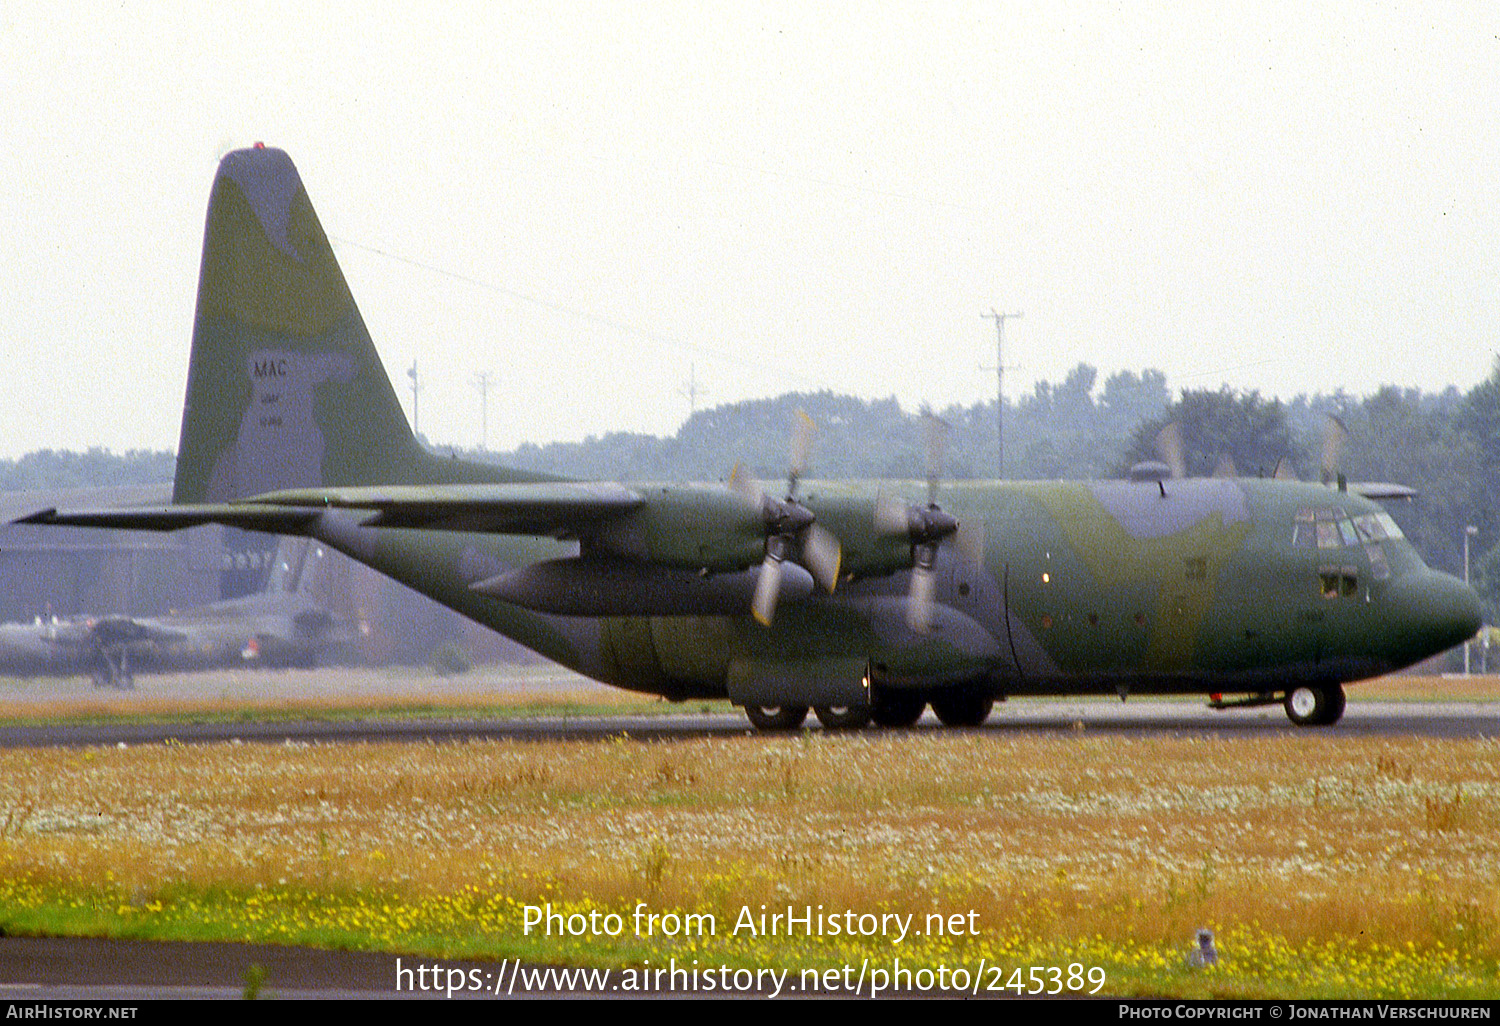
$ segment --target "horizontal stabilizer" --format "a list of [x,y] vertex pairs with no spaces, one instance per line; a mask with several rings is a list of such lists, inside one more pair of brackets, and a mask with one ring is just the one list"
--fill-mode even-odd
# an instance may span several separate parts
[[68,510],[46,509],[13,522],[19,524],[53,525],[121,530],[173,531],[209,524],[219,524],[268,533],[303,535],[318,516],[317,510],[236,503],[223,504],[193,504],[163,507],[92,510]]

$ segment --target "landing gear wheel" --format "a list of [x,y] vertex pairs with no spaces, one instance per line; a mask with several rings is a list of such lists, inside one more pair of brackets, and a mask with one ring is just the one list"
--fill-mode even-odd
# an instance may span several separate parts
[[931,703],[933,710],[941,722],[947,727],[975,727],[981,725],[992,711],[993,699],[988,696],[966,694],[942,696],[934,698]]
[[871,722],[872,712],[871,707],[864,705],[854,705],[852,706],[816,706],[813,711],[820,723],[828,730],[857,730],[865,727]]
[[872,719],[878,726],[894,728],[910,727],[919,720],[926,706],[925,700],[920,696],[897,692],[883,694],[875,702],[871,710]]
[[1331,726],[1341,718],[1346,706],[1346,696],[1341,686],[1336,684],[1325,686],[1302,686],[1288,692],[1285,701],[1286,712],[1290,720],[1298,726]]
[[746,705],[744,710],[751,723],[760,730],[775,730],[788,731],[798,729],[806,719],[809,709],[805,706],[786,706],[770,707]]

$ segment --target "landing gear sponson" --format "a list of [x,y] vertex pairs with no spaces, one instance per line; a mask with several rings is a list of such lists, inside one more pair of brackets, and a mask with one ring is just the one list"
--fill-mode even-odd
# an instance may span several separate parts
[[[1216,697],[1209,702],[1212,709],[1226,709],[1282,704],[1292,724],[1304,727],[1335,725],[1341,718],[1346,708],[1346,694],[1340,683],[1298,686],[1281,696],[1268,693],[1228,702]],[[889,729],[914,726],[929,703],[923,695],[903,692],[878,693],[874,706],[817,707],[812,710],[826,730],[856,730],[872,724]],[[940,722],[949,727],[976,727],[986,720],[993,706],[993,698],[969,693],[951,693],[931,696],[931,705]],[[808,706],[746,706],[745,711],[752,724],[762,730],[795,730],[803,725],[810,710]]]

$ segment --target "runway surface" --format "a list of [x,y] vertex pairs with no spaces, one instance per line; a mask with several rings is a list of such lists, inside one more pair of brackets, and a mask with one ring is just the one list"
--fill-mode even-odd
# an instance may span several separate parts
[[[244,998],[252,975],[260,981],[258,997],[277,999],[450,999],[440,982],[451,971],[463,974],[464,979],[494,977],[499,964],[457,960],[441,960],[442,973],[434,972],[438,960],[378,953],[327,951],[304,948],[226,943],[115,941],[91,938],[30,938],[0,937],[0,1003],[35,1001],[98,1001],[121,1002]],[[517,997],[565,997],[555,989],[541,988]],[[454,998],[490,996],[455,992]]]
[[[308,742],[345,743],[455,741],[490,739],[598,740],[622,735],[653,740],[754,733],[747,720],[739,713],[684,713],[657,715],[542,716],[509,718],[388,718],[216,723],[125,723],[0,726],[0,748],[166,743],[260,742],[265,743]],[[980,732],[1058,732],[1199,733],[1210,736],[1236,737],[1304,730],[1333,738],[1350,735],[1413,736],[1460,739],[1500,737],[1500,704],[1477,702],[1351,702],[1342,721],[1333,728],[1293,728],[1280,706],[1220,711],[1192,702],[1134,700],[1128,703],[1018,699],[998,706]],[[945,730],[929,712],[912,731]],[[820,729],[812,716],[807,729]]]

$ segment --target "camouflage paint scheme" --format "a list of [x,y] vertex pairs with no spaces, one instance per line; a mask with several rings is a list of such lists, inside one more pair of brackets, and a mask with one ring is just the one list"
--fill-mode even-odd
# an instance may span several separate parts
[[[167,529],[212,522],[314,537],[566,666],[612,685],[679,698],[726,695],[749,708],[916,708],[930,699],[946,722],[982,721],[992,697],[1032,693],[1224,693],[1277,702],[1302,687],[1318,708],[1297,722],[1333,722],[1344,707],[1341,683],[1395,670],[1463,641],[1479,628],[1477,599],[1461,581],[1428,569],[1397,531],[1348,537],[1354,517],[1373,524],[1381,509],[1353,491],[1275,480],[1200,479],[1069,483],[951,483],[940,491],[944,511],[983,527],[984,551],[977,565],[939,544],[932,629],[913,630],[906,617],[914,544],[874,527],[878,494],[920,495],[921,484],[805,482],[801,502],[843,546],[838,588],[828,595],[792,560],[772,626],[764,628],[749,616],[749,596],[766,549],[766,522],[722,485],[623,485],[574,482],[432,455],[417,445],[291,160],[281,151],[258,147],[229,153],[222,161],[210,201],[173,506],[161,510],[40,513],[33,522]],[[1323,547],[1293,544],[1298,521],[1328,523]],[[899,710],[881,723],[911,720]]]

